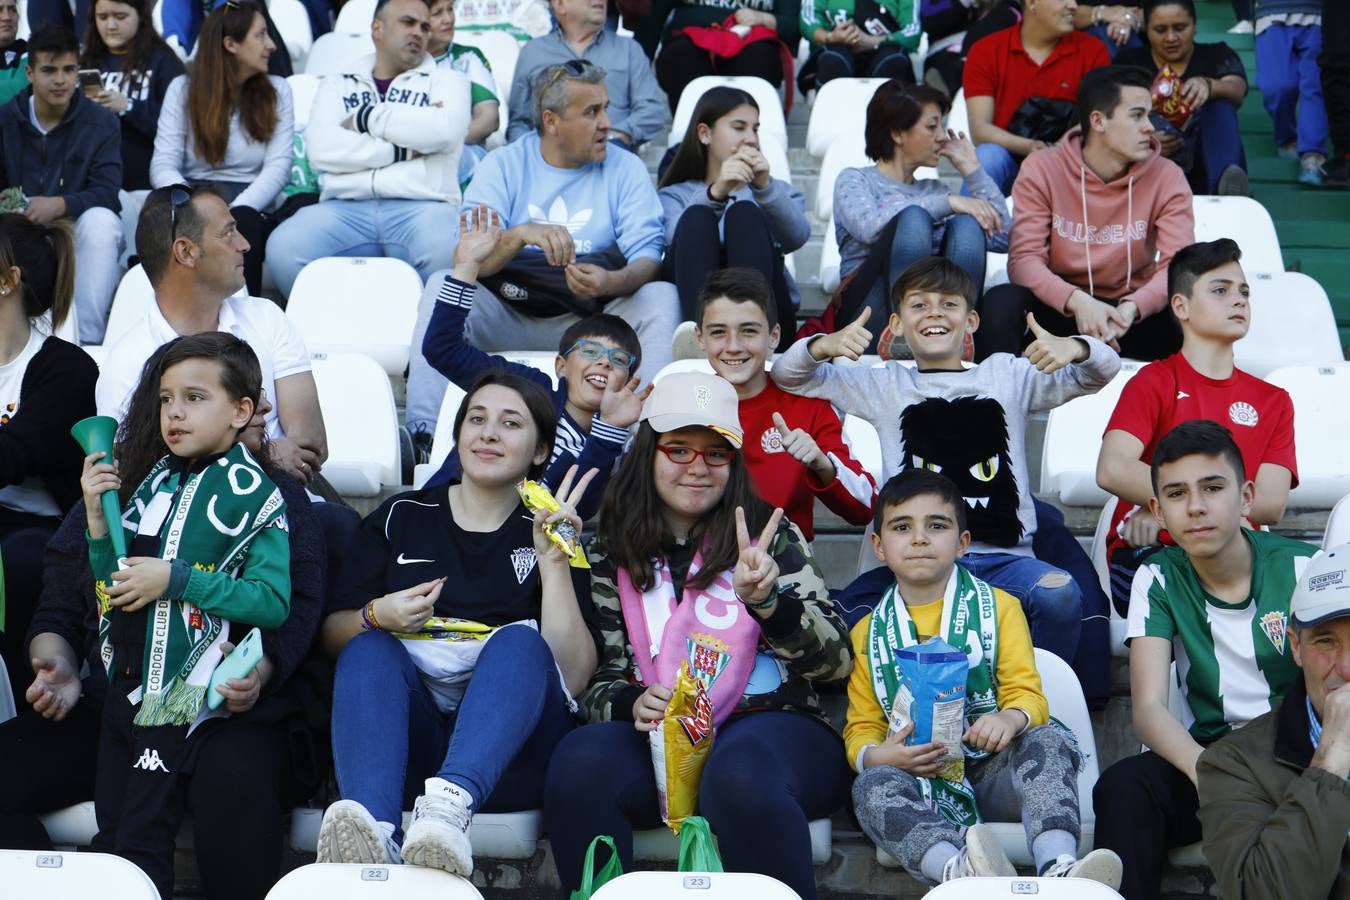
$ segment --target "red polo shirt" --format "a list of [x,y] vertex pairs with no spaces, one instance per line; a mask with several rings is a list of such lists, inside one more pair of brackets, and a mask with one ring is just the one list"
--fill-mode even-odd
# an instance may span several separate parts
[[1076,31],[1063,36],[1042,65],[1037,65],[1024,50],[1020,34],[1021,26],[1015,25],[982,38],[970,49],[963,75],[963,86],[966,97],[993,96],[995,104],[993,124],[1005,130],[1019,107],[1032,96],[1076,101],[1080,79],[1089,70],[1111,64],[1106,45],[1095,37]]

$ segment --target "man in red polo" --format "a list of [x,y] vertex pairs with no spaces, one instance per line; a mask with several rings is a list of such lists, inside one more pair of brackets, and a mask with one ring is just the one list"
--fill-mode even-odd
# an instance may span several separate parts
[[[1089,70],[1111,64],[1107,48],[1099,39],[1075,30],[1076,0],[1028,0],[1022,23],[977,40],[969,52],[963,80],[972,137],[982,166],[1007,196],[1025,155],[1058,140],[1074,121],[1074,110],[1080,78]],[[1063,102],[1063,128],[1054,127],[1055,116],[1036,115],[1039,130],[1021,127],[1009,129],[1033,97]]]

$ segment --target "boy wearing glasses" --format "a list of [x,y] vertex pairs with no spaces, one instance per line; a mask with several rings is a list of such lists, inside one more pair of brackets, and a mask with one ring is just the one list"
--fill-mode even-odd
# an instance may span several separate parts
[[[474,303],[477,279],[481,263],[497,244],[501,230],[485,206],[462,212],[459,240],[454,255],[454,266],[443,280],[421,350],[431,366],[455,384],[467,390],[485,371],[504,369],[516,372],[552,390],[558,415],[558,432],[544,482],[555,491],[571,466],[576,465],[581,473],[593,468],[598,472],[578,506],[579,515],[587,519],[597,510],[609,476],[628,442],[628,429],[638,418],[651,386],[639,394],[635,392],[641,352],[636,333],[621,317],[601,313],[578,319],[561,334],[555,366],[557,388],[540,370],[483,352],[465,339],[465,324]],[[451,452],[426,486],[444,485],[460,477],[459,454]]]

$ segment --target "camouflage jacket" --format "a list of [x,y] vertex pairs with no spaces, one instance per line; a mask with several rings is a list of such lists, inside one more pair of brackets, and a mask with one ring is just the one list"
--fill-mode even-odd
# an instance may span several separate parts
[[[776,585],[778,603],[771,617],[761,621],[761,647],[778,657],[785,679],[774,692],[741,697],[736,712],[787,708],[822,716],[820,702],[812,682],[837,682],[847,678],[855,662],[847,628],[832,604],[820,570],[802,533],[785,518],[776,533],[772,553],[780,572]],[[588,721],[595,722],[631,718],[632,703],[642,690],[620,606],[616,572],[612,562],[592,545],[590,556],[592,582],[591,592],[600,634],[597,671],[578,700]]]

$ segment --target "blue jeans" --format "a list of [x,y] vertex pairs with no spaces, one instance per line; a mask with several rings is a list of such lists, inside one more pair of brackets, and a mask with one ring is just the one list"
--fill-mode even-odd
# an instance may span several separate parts
[[488,152],[486,146],[474,144],[465,144],[462,149],[458,167],[457,177],[461,186],[466,186],[471,180],[479,162],[485,157]]
[[1328,129],[1318,59],[1322,46],[1321,28],[1312,26],[1288,26],[1276,23],[1255,37],[1256,81],[1263,94],[1263,102],[1273,121],[1276,146],[1296,143],[1298,153],[1324,152]]
[[506,811],[539,808],[543,799],[544,776],[555,746],[575,726],[551,651],[538,631],[523,625],[508,625],[492,636],[484,646],[456,714],[441,713],[401,641],[385,632],[362,632],[345,647],[336,666],[332,718],[333,757],[341,797],[361,803],[377,821],[401,825],[401,814],[422,791],[424,779],[438,775],[470,792],[475,810]]
[[1113,61],[1121,50],[1146,46],[1139,30],[1135,30],[1123,45],[1118,45],[1114,39],[1110,37],[1107,24],[1093,26],[1083,29],[1083,33],[1094,36],[1104,43]]
[[931,214],[919,205],[905,207],[898,215],[898,221],[891,247],[890,272],[894,280],[910,265],[922,259],[936,255],[945,257],[969,274],[976,287],[976,295],[980,295],[984,283],[986,263],[986,235],[975,219],[968,214],[954,214],[942,222],[935,221]]
[[1229,166],[1235,165],[1246,171],[1247,164],[1241,139],[1237,108],[1224,99],[1207,103],[1195,114],[1198,120],[1194,133],[1194,159],[1187,178],[1195,194],[1216,194],[1220,177]]
[[458,234],[458,208],[446,202],[427,200],[372,199],[368,200],[327,200],[302,209],[277,227],[267,242],[267,260],[281,293],[288,296],[299,272],[308,263],[321,257],[395,257],[415,267],[424,284],[434,271],[451,267]]
[[1102,587],[1090,557],[1066,525],[1062,512],[1052,505],[1033,498],[1037,519],[1037,529],[1033,539],[1033,550],[1037,558],[1069,573],[1081,592],[1082,616],[1081,632],[1075,655],[1068,659],[1077,675],[1090,709],[1103,709],[1110,696],[1110,611],[1108,598]]
[[[984,143],[976,146],[976,155],[981,165],[993,180],[1005,197],[1009,196],[1014,182],[1019,171],[1022,160],[1000,144]],[[963,185],[961,193],[968,196],[970,191]]]

